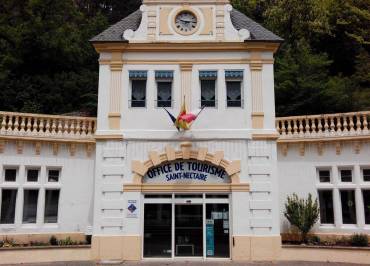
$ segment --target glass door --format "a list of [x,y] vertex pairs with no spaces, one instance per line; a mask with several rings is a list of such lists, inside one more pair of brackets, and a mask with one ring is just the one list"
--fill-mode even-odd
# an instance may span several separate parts
[[217,204],[219,203],[211,204],[207,203],[206,206],[206,254],[207,258],[230,258],[230,232],[229,209],[229,204]]
[[172,256],[172,204],[163,204],[159,203],[157,204],[145,204],[144,207],[144,257],[151,258],[171,258]]
[[176,204],[175,207],[175,257],[203,257],[203,205],[198,205],[192,204],[186,205],[180,204]]

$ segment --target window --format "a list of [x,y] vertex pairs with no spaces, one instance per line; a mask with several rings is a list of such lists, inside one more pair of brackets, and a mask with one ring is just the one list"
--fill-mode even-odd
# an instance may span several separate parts
[[3,189],[2,191],[1,204],[1,212],[0,223],[3,224],[14,224],[15,220],[15,213],[17,194],[17,189]]
[[340,170],[341,182],[352,182],[352,170],[351,170],[345,169],[347,170]]
[[364,208],[365,218],[365,222],[366,224],[370,224],[370,190],[363,190],[363,198]]
[[147,71],[131,71],[130,70],[129,75],[131,82],[131,107],[146,107],[146,91],[147,75]]
[[333,198],[333,192],[330,190],[319,190],[318,194],[319,194],[320,214],[320,218],[321,224],[334,224],[334,217]]
[[173,71],[156,71],[155,74],[157,85],[157,107],[172,107],[172,89]]
[[45,202],[44,219],[44,223],[57,223],[58,221],[58,216],[59,198],[60,190],[46,190],[45,193]]
[[239,81],[228,81],[226,82],[227,90],[227,107],[240,107],[242,106],[241,97],[241,82]]
[[227,107],[242,107],[242,89],[243,71],[241,70],[228,70],[230,71],[225,71],[226,87],[227,93]]
[[38,200],[39,190],[34,189],[30,190],[26,189],[25,191],[24,189],[24,195],[23,214],[23,223],[36,223],[37,214]]
[[4,177],[4,181],[7,182],[16,182],[17,173],[17,169],[5,169]]
[[50,170],[52,169],[48,170],[48,182],[56,183],[59,182],[60,172],[60,170]]
[[370,169],[364,169],[362,170],[363,174],[363,181],[368,182],[370,182]]
[[343,224],[355,224],[357,223],[356,214],[355,192],[354,190],[341,190],[340,192],[341,200],[342,214],[342,218]]
[[217,71],[200,71],[199,74],[201,85],[201,107],[216,107],[216,87]]
[[37,169],[28,169],[27,172],[27,182],[38,182],[39,172],[39,170]]
[[331,175],[330,170],[319,170],[319,182],[322,183],[330,183],[331,181]]
[[201,80],[201,107],[216,107],[216,96],[215,87],[216,81],[214,80]]

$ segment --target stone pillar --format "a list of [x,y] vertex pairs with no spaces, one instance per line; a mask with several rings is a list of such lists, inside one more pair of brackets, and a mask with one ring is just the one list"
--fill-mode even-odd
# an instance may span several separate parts
[[263,65],[262,63],[261,54],[258,52],[252,52],[251,59],[250,68],[251,72],[252,94],[252,125],[253,129],[264,129],[264,121],[263,100],[263,96],[262,73]]
[[182,64],[180,65],[181,73],[181,94],[182,100],[181,98],[182,103],[185,102],[185,104],[189,109],[191,106],[191,91],[192,75],[192,71],[193,65],[191,64]]
[[123,69],[122,53],[118,52],[113,52],[110,64],[111,74],[110,86],[109,95],[109,112],[108,116],[109,122],[109,130],[119,130],[121,125],[120,126],[121,114],[121,103],[122,99],[121,98],[122,90],[121,86],[122,82],[122,67]]

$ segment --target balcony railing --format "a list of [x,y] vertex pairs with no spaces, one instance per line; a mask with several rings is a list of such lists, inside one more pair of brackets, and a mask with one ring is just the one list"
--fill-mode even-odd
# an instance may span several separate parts
[[94,140],[94,133],[96,129],[96,118],[63,116],[31,114],[23,113],[0,112],[0,136],[10,138],[15,137],[43,139],[58,139],[86,141]]
[[[78,141],[94,141],[94,136],[96,129],[96,118],[88,117],[78,117],[66,116],[46,115],[6,112],[0,112],[0,137],[11,138],[19,138],[54,139]],[[305,116],[283,117],[276,119],[276,128],[280,135],[280,141],[296,141],[322,139],[333,139],[353,137],[356,138],[370,138],[370,111],[363,112],[317,115]]]
[[303,139],[312,140],[320,138],[325,138],[329,139],[331,138],[356,137],[358,138],[370,136],[370,111],[363,112],[318,115],[305,116],[283,117],[276,119],[276,128],[280,135],[280,140],[298,140]]

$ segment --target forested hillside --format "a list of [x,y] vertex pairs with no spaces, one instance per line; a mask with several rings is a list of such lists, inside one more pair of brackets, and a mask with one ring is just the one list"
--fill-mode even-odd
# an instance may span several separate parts
[[[134,0],[0,0],[0,110],[57,114],[73,112],[85,112],[94,115],[96,111],[98,72],[97,55],[88,40],[95,35],[135,10],[140,6],[140,1]],[[285,39],[285,41],[277,55],[276,66],[276,98],[278,115],[291,115],[370,110],[370,0],[233,0],[233,5],[246,14]]]

